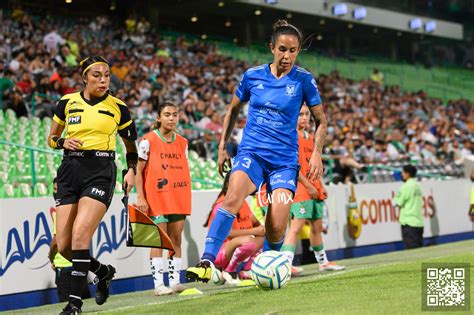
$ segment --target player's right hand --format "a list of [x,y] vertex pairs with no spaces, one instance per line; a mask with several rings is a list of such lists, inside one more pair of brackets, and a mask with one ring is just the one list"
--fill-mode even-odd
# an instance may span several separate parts
[[71,151],[75,151],[80,148],[83,144],[84,143],[80,140],[76,138],[66,138],[64,142],[63,148]]
[[148,214],[149,208],[149,206],[145,199],[146,198],[141,197],[137,197],[137,201],[136,206],[138,210],[145,214]]
[[225,148],[225,145],[222,149],[220,145],[218,151],[218,171],[221,177],[224,177],[224,172],[225,172],[229,171],[232,167],[230,158]]
[[314,199],[318,199],[319,197],[319,193],[314,186],[310,185],[309,186],[308,188],[307,186],[307,191],[311,198]]
[[254,235],[257,236],[261,236],[261,237],[265,236],[265,227],[264,225],[260,225],[260,226],[254,228]]

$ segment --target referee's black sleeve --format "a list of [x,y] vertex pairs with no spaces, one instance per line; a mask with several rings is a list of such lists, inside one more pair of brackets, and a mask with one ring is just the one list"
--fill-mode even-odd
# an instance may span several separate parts
[[121,137],[124,138],[128,139],[130,141],[135,141],[137,138],[137,133],[135,125],[132,119],[131,118],[130,112],[127,106],[119,104],[120,111],[121,115],[120,120],[118,127],[118,132]]
[[66,106],[69,100],[70,99],[62,99],[58,101],[53,118],[57,123],[61,125],[65,125],[66,113],[65,115]]

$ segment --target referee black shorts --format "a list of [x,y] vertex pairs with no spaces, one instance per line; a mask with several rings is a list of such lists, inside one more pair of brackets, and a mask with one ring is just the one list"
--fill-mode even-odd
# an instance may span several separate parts
[[58,170],[57,179],[58,190],[56,196],[56,206],[78,203],[79,199],[86,196],[102,202],[108,208],[112,200],[116,181],[116,166],[114,162],[115,152],[111,151],[65,151],[62,162]]

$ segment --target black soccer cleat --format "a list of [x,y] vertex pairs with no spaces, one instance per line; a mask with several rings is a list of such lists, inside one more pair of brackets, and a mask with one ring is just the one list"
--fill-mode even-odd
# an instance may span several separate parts
[[186,271],[186,278],[190,279],[194,281],[201,281],[205,283],[207,283],[211,278],[213,265],[207,260],[203,260],[198,263],[195,267],[189,267]]
[[[82,311],[81,308],[70,302],[66,305],[66,306],[62,311],[60,314],[61,315],[76,315],[83,312]],[[80,302],[80,303],[82,307],[82,302]]]
[[108,265],[107,268],[108,268],[108,272],[107,276],[98,282],[96,292],[95,298],[96,304],[100,305],[104,304],[109,296],[110,282],[114,277],[116,272],[116,270],[112,265]]

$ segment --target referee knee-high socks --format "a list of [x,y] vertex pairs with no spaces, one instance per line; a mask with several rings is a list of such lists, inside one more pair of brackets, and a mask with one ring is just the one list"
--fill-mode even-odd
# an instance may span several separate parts
[[109,270],[107,266],[107,265],[102,264],[91,256],[89,254],[90,260],[90,268],[89,270],[95,274],[99,279],[100,280],[102,280],[107,277]]
[[69,297],[69,301],[75,305],[80,308],[82,305],[82,294],[87,284],[87,274],[91,264],[89,250],[86,249],[82,250],[72,250],[72,257],[73,269],[71,273],[71,289]]

